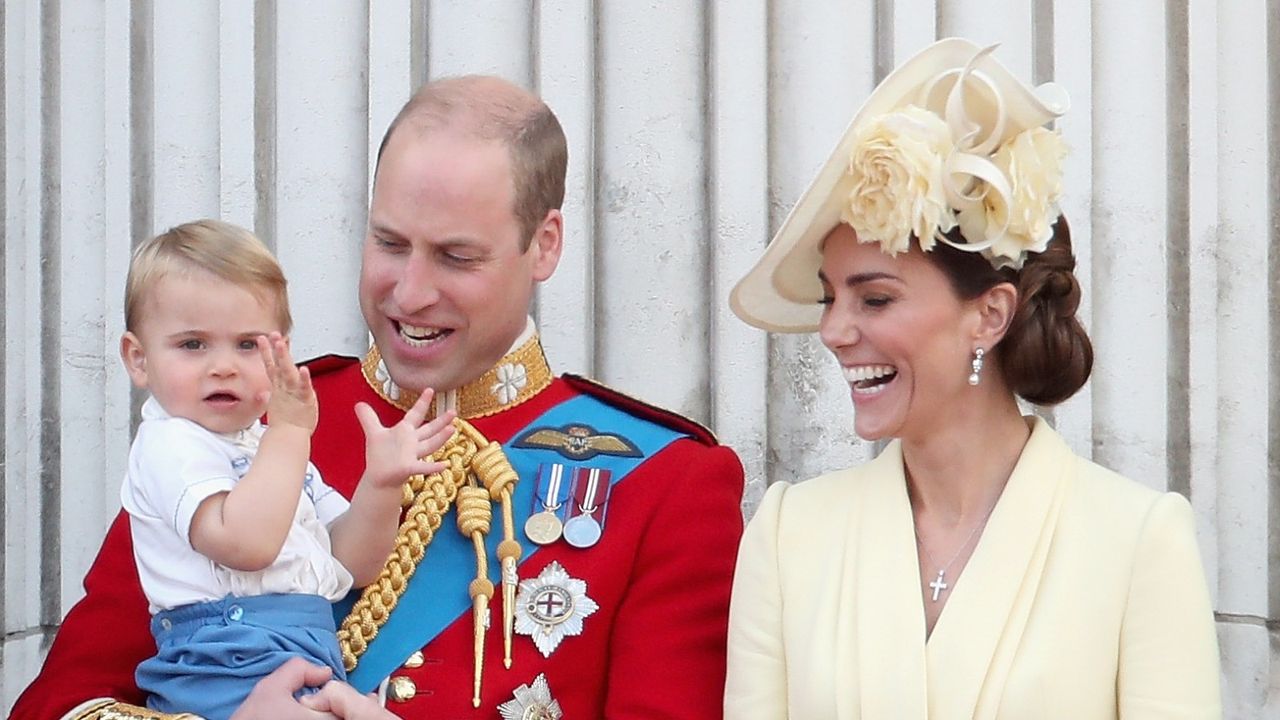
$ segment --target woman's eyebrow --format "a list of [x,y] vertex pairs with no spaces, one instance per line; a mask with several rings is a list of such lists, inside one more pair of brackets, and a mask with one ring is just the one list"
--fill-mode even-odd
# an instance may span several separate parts
[[[846,277],[843,284],[846,287],[853,287],[863,283],[879,280],[892,280],[901,282],[900,278],[890,273],[882,272],[865,272],[863,273],[853,273]],[[818,278],[829,285],[831,284],[830,280],[822,270],[818,270]]]

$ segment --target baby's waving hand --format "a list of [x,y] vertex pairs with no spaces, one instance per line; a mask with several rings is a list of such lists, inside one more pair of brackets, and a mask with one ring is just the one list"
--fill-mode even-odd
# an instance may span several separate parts
[[286,424],[299,427],[310,433],[314,432],[318,421],[318,403],[307,367],[297,368],[291,357],[286,339],[279,332],[272,332],[269,336],[261,335],[257,337],[257,345],[271,385],[267,411],[269,422],[273,425]]
[[434,394],[431,389],[426,389],[400,421],[388,427],[383,426],[374,410],[366,403],[357,403],[355,410],[366,438],[366,467],[363,482],[371,482],[378,487],[399,487],[408,477],[418,474],[429,475],[443,470],[447,464],[426,460],[443,446],[454,433],[452,422],[456,413],[448,410],[429,422],[424,422]]

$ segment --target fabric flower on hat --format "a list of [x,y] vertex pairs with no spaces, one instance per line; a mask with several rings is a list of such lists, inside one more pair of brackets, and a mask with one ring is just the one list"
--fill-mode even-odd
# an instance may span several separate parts
[[1059,214],[1058,203],[1062,193],[1062,165],[1067,153],[1067,146],[1058,132],[1037,126],[1018,134],[999,147],[991,157],[991,162],[1008,178],[1009,196],[988,191],[981,206],[959,212],[958,220],[963,234],[972,240],[988,238],[992,241],[988,254],[998,266],[1008,265],[1020,267],[1028,252],[1043,252],[1052,238],[1052,227]]
[[891,255],[908,251],[913,233],[924,250],[932,249],[936,233],[944,233],[956,226],[956,215],[948,203],[942,177],[945,161],[953,148],[953,139],[947,124],[935,114],[914,106],[906,106],[900,110],[877,117],[858,133],[847,172],[853,181],[847,204],[842,211],[842,220],[852,226],[862,242],[879,242],[883,250]]
[[1005,240],[994,243],[991,249],[994,254],[1012,258],[1020,256],[1024,251],[1043,252],[1052,236],[1052,225],[1058,217],[1058,202],[1062,194],[1062,165],[1067,153],[1067,148],[1059,133],[1038,127],[1022,132],[995,152],[993,161],[1010,178],[1013,194],[1010,207],[1001,209],[1008,222]]

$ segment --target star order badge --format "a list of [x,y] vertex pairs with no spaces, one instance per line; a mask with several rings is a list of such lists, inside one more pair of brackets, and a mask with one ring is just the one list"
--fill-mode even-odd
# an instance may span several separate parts
[[514,690],[514,699],[497,706],[503,720],[559,720],[563,717],[559,702],[552,698],[544,673],[539,675],[531,685],[522,685]]
[[516,605],[515,633],[531,636],[542,655],[548,658],[564,638],[581,634],[583,627],[583,620],[598,609],[598,604],[586,595],[586,581],[570,577],[558,562],[554,561],[545,567],[537,577],[520,581]]

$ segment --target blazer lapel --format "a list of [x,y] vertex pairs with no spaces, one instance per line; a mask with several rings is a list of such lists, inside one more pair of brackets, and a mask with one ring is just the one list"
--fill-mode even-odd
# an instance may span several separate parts
[[846,593],[856,601],[847,614],[854,618],[848,631],[854,633],[852,643],[842,631],[840,638],[857,655],[853,660],[844,655],[839,677],[856,677],[858,705],[855,709],[852,697],[841,696],[837,706],[840,718],[927,720],[927,687],[924,618],[917,571],[918,563],[911,510],[906,491],[900,443],[895,441],[867,467],[867,474],[860,480],[868,485],[851,519],[845,573],[855,584]]
[[999,501],[930,638],[927,651],[931,719],[988,718],[995,715],[1008,671],[1038,589],[1066,488],[1075,471],[1075,457],[1059,436],[1042,419],[1036,418],[1031,435]]

